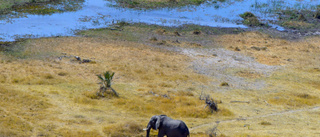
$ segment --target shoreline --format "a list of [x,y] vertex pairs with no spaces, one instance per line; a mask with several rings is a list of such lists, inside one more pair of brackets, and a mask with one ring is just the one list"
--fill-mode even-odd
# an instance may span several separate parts
[[[279,38],[289,40],[296,40],[311,36],[315,36],[320,35],[320,31],[316,29],[308,30],[304,31],[294,30],[288,30],[280,31],[274,28],[266,27],[258,27],[240,28],[236,28],[214,27],[206,26],[191,24],[185,24],[178,26],[163,26],[154,24],[140,23],[130,23],[124,22],[130,25],[137,26],[152,27],[156,27],[169,29],[174,30],[185,30],[183,31],[197,30],[197,29],[201,30],[208,35],[217,35],[232,34],[236,34],[244,32],[261,32],[269,35],[275,38]],[[14,43],[28,39],[48,38],[61,37],[75,37],[79,36],[79,33],[87,31],[97,30],[101,29],[105,29],[118,30],[113,27],[118,26],[117,24],[107,27],[97,28],[82,30],[75,32],[71,35],[59,36],[61,35],[55,36],[33,37],[31,34],[31,38],[23,38],[23,37],[16,39],[13,41],[0,41],[0,45],[5,45],[9,43]]]
[[[301,37],[311,36],[316,35],[320,35],[319,27],[320,27],[319,23],[317,23],[319,19],[315,18],[316,15],[313,16],[312,14],[316,14],[316,11],[309,13],[306,11],[301,11],[297,12],[296,10],[284,10],[279,13],[279,20],[273,23],[282,27],[284,27],[280,25],[286,25],[284,31],[277,30],[276,28],[272,28],[266,23],[261,26],[257,26],[253,27],[247,26],[249,28],[240,28],[241,26],[237,28],[214,27],[198,25],[188,24],[181,25],[177,26],[173,26],[173,28],[182,28],[185,26],[193,26],[201,28],[210,28],[215,31],[207,34],[213,33],[211,34],[220,34],[229,33],[233,31],[237,32],[238,31],[257,31],[266,33],[276,37],[287,39],[298,39]],[[24,12],[18,12],[18,14],[22,14],[23,17],[25,13],[32,15],[49,15],[57,12],[64,12],[64,9],[60,10],[62,9],[49,8],[45,6],[48,3],[52,3],[56,1],[51,1],[46,0],[43,2],[37,2],[29,4],[25,4],[25,6],[36,5],[41,5],[42,7],[32,7],[32,6],[24,11],[23,7],[16,6]],[[69,32],[63,32],[55,34],[49,31],[47,35],[45,32],[40,32],[39,34],[35,33],[36,34],[27,34],[19,33],[22,34],[17,36],[22,39],[27,38],[35,38],[44,36],[45,37],[69,36],[75,34],[72,32],[69,35]],[[4,41],[3,39],[10,39],[14,39],[13,34],[7,35],[3,33],[4,38],[2,39],[5,43],[9,41]],[[82,2],[75,4],[75,9],[70,9],[76,11],[80,3],[80,9]],[[93,20],[89,20],[86,22],[99,22],[100,20],[93,18]],[[132,23],[135,24],[144,24],[148,26],[152,26],[154,24],[140,23]],[[70,28],[71,31],[79,31],[77,28]],[[55,25],[50,27],[55,28]],[[79,29],[82,31],[86,31],[85,29],[83,30]],[[104,18],[108,15],[101,17]],[[102,28],[108,28],[107,26]],[[10,33],[7,30],[7,34]],[[217,32],[221,30],[223,32]],[[32,8],[37,8],[33,10]],[[131,7],[127,9],[132,9]],[[165,25],[161,27],[166,27]],[[102,29],[101,27],[97,29]],[[119,2],[117,5],[119,6]],[[12,9],[8,11],[12,11]],[[28,28],[31,26],[27,26]],[[87,18],[90,19],[90,17]],[[144,7],[139,7],[142,8]],[[104,22],[107,23],[109,22]]]

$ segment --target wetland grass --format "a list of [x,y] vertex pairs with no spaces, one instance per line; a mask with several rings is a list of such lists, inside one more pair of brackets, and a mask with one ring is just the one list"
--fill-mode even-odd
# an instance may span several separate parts
[[124,7],[130,8],[147,9],[153,9],[167,7],[176,7],[190,5],[199,5],[205,2],[207,0],[114,0],[112,1],[116,1],[119,6]]
[[[20,14],[29,13],[27,14],[42,15],[50,15],[56,13],[61,13],[67,11],[74,11],[81,8],[81,4],[85,1],[83,0],[76,1],[72,0],[24,0],[12,1],[4,0],[0,0],[0,11],[1,11],[0,15],[3,14],[8,14],[12,11],[18,12]],[[59,5],[59,9],[57,8],[58,6],[56,5]]]
[[317,10],[292,10],[288,9],[290,10],[284,10],[280,11],[279,17],[278,24],[286,28],[298,30],[302,32],[311,31],[315,29],[319,28],[319,25],[317,16],[319,11]]

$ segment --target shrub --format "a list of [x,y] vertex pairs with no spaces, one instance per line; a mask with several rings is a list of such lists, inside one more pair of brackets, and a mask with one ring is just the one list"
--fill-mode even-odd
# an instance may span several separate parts
[[228,86],[230,85],[226,82],[223,82],[219,85],[222,86]]
[[264,121],[260,122],[260,125],[273,125],[269,122],[267,121]]

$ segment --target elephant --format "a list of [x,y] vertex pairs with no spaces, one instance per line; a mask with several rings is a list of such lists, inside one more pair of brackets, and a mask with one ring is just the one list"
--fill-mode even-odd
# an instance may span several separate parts
[[158,136],[158,137],[162,137],[166,135],[168,137],[186,137],[190,135],[189,130],[187,126],[183,121],[179,120],[175,120],[165,115],[156,115],[152,117],[149,122],[146,129],[143,129],[147,132],[146,136],[149,137],[150,130],[151,128],[155,130],[159,129]]

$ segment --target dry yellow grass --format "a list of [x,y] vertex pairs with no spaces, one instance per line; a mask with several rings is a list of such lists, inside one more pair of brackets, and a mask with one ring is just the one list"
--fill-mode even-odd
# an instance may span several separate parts
[[241,50],[240,52],[247,55],[255,57],[255,59],[261,63],[269,65],[290,65],[296,67],[300,67],[300,69],[307,66],[315,68],[320,66],[318,62],[319,58],[316,54],[320,52],[319,41],[319,37],[314,37],[306,38],[296,41],[292,41],[281,39],[273,38],[269,35],[258,32],[247,32],[236,35],[224,35],[219,37],[217,41],[229,49],[234,50],[237,46]]
[[[175,52],[142,44],[134,41],[127,41],[117,40],[112,40],[97,36],[93,37],[66,37],[33,39],[18,43],[11,54],[0,52],[0,114],[5,117],[0,117],[0,136],[139,136],[144,136],[145,132],[141,130],[147,125],[151,115],[166,114],[171,117],[185,121],[190,128],[191,136],[208,136],[208,131],[216,125],[215,121],[220,121],[218,136],[302,136],[316,136],[320,126],[316,118],[320,112],[316,107],[319,106],[320,91],[319,64],[315,63],[320,59],[316,55],[319,51],[319,38],[315,37],[296,41],[289,41],[272,38],[264,34],[253,32],[248,32],[236,35],[206,36],[204,38],[215,39],[215,43],[233,50],[236,46],[241,49],[241,53],[254,57],[261,63],[272,65],[286,65],[284,69],[273,72],[270,76],[262,75],[252,70],[239,71],[236,75],[246,79],[255,80],[263,80],[269,85],[259,90],[232,89],[232,87],[222,87],[225,91],[213,91],[216,87],[212,84],[217,79],[196,72],[192,67],[193,58]],[[95,93],[99,88],[97,75],[109,70],[115,72],[113,88],[120,94],[120,98],[97,98]],[[216,100],[222,101],[218,104],[220,111],[212,113],[206,108],[203,100],[199,100],[199,95],[201,91],[210,95]],[[210,45],[205,47],[183,46],[187,43],[197,43],[185,40],[175,46],[182,48],[210,48]],[[71,55],[95,61],[95,63],[79,63]],[[252,45],[260,48],[267,47],[267,51],[252,49]],[[142,34],[155,33],[156,29],[140,33]],[[184,37],[188,40],[189,34],[196,38],[192,33],[186,33]],[[230,101],[248,101],[249,103],[234,103]],[[151,135],[156,135],[156,131],[152,131]],[[60,61],[59,56],[64,56]],[[289,57],[292,61],[286,61]],[[108,35],[104,33],[100,35]],[[208,56],[200,56],[204,58]]]
[[[19,110],[24,107],[39,106],[34,98],[40,97],[43,100],[40,105],[47,105],[40,111],[47,115],[47,119],[40,121],[35,117],[29,120],[24,127],[31,131],[25,136],[33,134],[75,136],[80,135],[84,136],[109,135],[103,131],[96,132],[95,127],[98,126],[104,127],[109,122],[97,123],[94,117],[80,109],[89,108],[95,108],[102,115],[106,115],[101,119],[113,120],[122,119],[121,112],[125,115],[143,115],[144,121],[136,124],[145,124],[152,115],[169,112],[176,116],[183,114],[169,111],[176,106],[168,107],[165,105],[181,104],[183,107],[178,110],[191,113],[184,114],[191,117],[206,117],[209,115],[203,107],[203,102],[194,97],[175,96],[177,90],[184,90],[191,87],[189,83],[196,79],[199,84],[210,80],[204,76],[194,73],[192,69],[188,68],[188,58],[184,56],[171,52],[154,49],[140,44],[134,43],[111,41],[105,41],[100,39],[84,38],[75,38],[57,38],[59,39],[48,38],[29,40],[24,43],[26,47],[18,57],[23,57],[23,59],[11,59],[2,54],[3,60],[1,66],[1,82],[3,86],[8,88],[3,91],[12,100],[2,99],[2,102],[6,101],[14,104],[17,101],[24,102],[26,98],[30,103],[25,103],[24,106],[14,106],[10,107],[3,104],[4,109],[11,108],[15,108]],[[98,100],[91,98],[99,88],[98,81],[96,75],[106,70],[116,71],[114,88],[120,93],[120,98],[107,100],[103,99]],[[68,55],[76,55],[84,58],[88,58],[95,61],[95,64],[80,64],[71,57],[65,57],[59,60],[58,57],[66,54]],[[158,97],[148,93],[150,91],[161,95],[171,91],[173,99],[169,99]],[[122,132],[121,129],[111,129],[115,133],[131,134],[131,131]],[[86,118],[82,120],[76,119],[72,116],[81,114]],[[163,102],[162,107],[155,107],[159,101]],[[84,128],[79,128],[75,131],[75,125],[83,126]],[[4,130],[4,135],[12,133],[5,129]],[[26,110],[18,116],[25,117]],[[47,126],[54,127],[53,129],[46,131]],[[188,104],[187,98],[191,100],[193,104]],[[199,114],[194,114],[199,110],[204,112]],[[21,92],[24,96],[15,96]],[[135,117],[130,116],[128,120],[135,119]],[[12,92],[5,90],[14,90],[19,93]],[[25,132],[21,127],[18,131]],[[61,124],[66,124],[67,126],[60,127]],[[8,129],[11,128],[7,125],[3,125]],[[13,122],[23,126],[18,122]],[[86,125],[93,128],[85,127]]]

